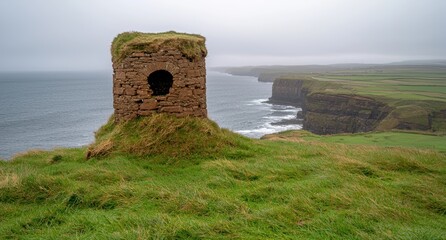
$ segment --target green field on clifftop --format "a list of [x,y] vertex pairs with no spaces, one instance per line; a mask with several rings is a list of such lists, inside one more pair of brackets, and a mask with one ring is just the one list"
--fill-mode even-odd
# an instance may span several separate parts
[[[110,122],[98,131],[97,142],[88,148],[60,149],[49,151],[33,151],[19,155],[9,162],[0,162],[0,239],[385,239],[444,239],[446,232],[446,154],[434,150],[323,143],[319,141],[288,140],[290,141],[252,140],[219,128],[216,124],[204,119],[182,119],[161,115],[120,124]],[[160,133],[159,137],[149,137],[154,132]],[[87,151],[91,158],[86,160]]]
[[427,149],[446,153],[446,135],[441,135],[429,134],[422,132],[403,132],[399,131],[377,132],[360,133],[350,134],[319,135],[318,135],[305,131],[297,130],[293,130],[275,134],[267,135],[262,138],[267,139],[272,138],[293,141],[301,140],[310,141],[314,141],[326,143],[344,144],[351,145],[368,145],[384,147],[401,147],[408,148]]
[[395,101],[436,101],[438,105],[444,104],[440,107],[446,108],[446,68],[422,67],[413,67],[409,68],[398,67],[394,68],[387,68],[367,70],[356,70],[334,72],[313,77],[317,80],[334,82],[343,85],[338,91],[344,93],[350,93],[387,99],[396,104]]

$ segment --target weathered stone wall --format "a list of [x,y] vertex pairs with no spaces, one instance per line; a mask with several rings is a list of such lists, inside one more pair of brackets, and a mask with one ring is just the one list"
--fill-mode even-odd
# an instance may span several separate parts
[[[114,74],[113,77],[113,89],[115,116],[116,121],[128,120],[140,116],[146,116],[156,112],[173,114],[177,116],[188,116],[207,117],[206,98],[206,77],[205,58],[191,60],[184,57],[178,49],[162,49],[156,53],[135,52],[118,63],[113,63]],[[159,96],[152,96],[153,93],[148,82],[148,76],[152,73],[159,70],[164,70],[169,72],[173,77],[173,83],[167,95]]]

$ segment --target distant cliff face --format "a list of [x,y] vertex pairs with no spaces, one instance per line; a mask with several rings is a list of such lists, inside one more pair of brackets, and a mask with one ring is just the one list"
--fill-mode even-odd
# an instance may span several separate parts
[[392,109],[383,103],[370,98],[360,96],[341,94],[333,94],[312,92],[316,81],[312,80],[313,86],[309,86],[310,81],[306,80],[276,79],[273,85],[271,102],[296,105],[302,107],[302,113],[304,118],[303,125],[303,129],[319,134],[351,133],[372,131],[377,128],[382,120],[385,119]]
[[258,77],[258,81],[261,82],[274,82],[276,78],[280,77],[283,74],[279,73],[260,73]]
[[374,130],[385,117],[393,110],[385,104],[373,99],[359,96],[335,94],[316,93],[307,95],[303,107],[303,111],[304,117],[303,128],[317,134],[353,133],[360,132],[365,132]]
[[276,79],[273,84],[272,91],[272,97],[270,98],[270,102],[302,106],[306,95],[307,95],[308,91],[303,85],[304,81],[302,80],[277,79]]

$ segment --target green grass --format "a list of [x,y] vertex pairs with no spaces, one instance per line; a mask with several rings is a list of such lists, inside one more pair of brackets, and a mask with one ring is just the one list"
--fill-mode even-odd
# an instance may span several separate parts
[[179,33],[172,31],[168,32],[156,33],[126,32],[124,32],[116,36],[112,43],[111,50],[113,62],[120,62],[134,52],[139,52],[152,53],[157,52],[164,47],[165,48],[172,48],[180,50],[184,56],[190,59],[199,59],[204,58],[207,54],[207,50],[205,46],[205,38],[196,34]]
[[423,67],[390,67],[379,69],[363,71],[357,70],[337,72],[332,72],[318,75],[314,78],[318,80],[337,83],[341,87],[337,90],[341,93],[354,93],[374,97],[389,103],[395,103],[391,99],[404,100],[433,101],[439,102],[439,109],[446,108],[446,68],[432,68],[427,66]]
[[[190,150],[183,154],[123,151],[128,147],[112,148],[106,154],[86,159],[87,148],[34,151],[20,155],[8,162],[0,162],[0,239],[444,239],[446,231],[446,154],[428,149],[400,148],[324,143],[318,140],[304,141],[291,139],[287,141],[249,140],[237,134],[222,130],[210,122],[189,120],[176,126],[177,131],[188,130],[181,133],[201,144],[200,136],[207,141],[221,142],[222,146],[213,151]],[[137,138],[133,131],[150,132],[167,123],[139,128],[146,121],[141,120],[117,126],[109,122],[97,135],[99,141]],[[164,150],[189,149],[190,143],[179,140],[174,143],[164,141]],[[193,131],[197,125],[215,130],[210,138]],[[142,138],[131,143],[139,145]],[[164,116],[166,122],[175,121]]]
[[429,149],[446,153],[446,135],[440,135],[428,134],[420,132],[399,132],[395,131],[391,132],[374,132],[364,133],[348,134],[322,135],[317,135],[304,131],[290,131],[278,134],[285,139],[302,139],[308,141],[314,141],[328,143],[338,143],[350,145],[369,145],[385,147],[401,147],[408,148]]

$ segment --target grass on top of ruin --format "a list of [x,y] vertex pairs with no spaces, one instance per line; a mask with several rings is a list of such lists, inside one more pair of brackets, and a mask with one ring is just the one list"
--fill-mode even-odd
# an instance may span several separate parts
[[[252,140],[228,131],[223,133],[228,144],[216,150],[198,150],[192,154],[175,155],[116,150],[111,153],[86,159],[87,147],[23,153],[8,162],[0,162],[0,239],[58,239],[65,238],[100,239],[329,239],[443,239],[446,231],[446,155],[438,151],[426,149],[337,144],[314,141],[288,141]],[[139,120],[117,129],[109,124],[99,131],[98,138],[120,139],[120,143],[135,141],[133,131],[139,132],[141,124],[150,122]],[[187,127],[179,127],[180,123],[167,121],[167,125],[173,125],[187,140],[196,141],[201,137],[210,141],[206,133],[192,131]],[[178,143],[165,136],[165,150],[175,148]],[[183,126],[199,125],[200,121],[187,121]]]
[[153,53],[157,52],[163,48],[170,48],[177,49],[185,56],[190,59],[200,59],[206,57],[207,51],[205,44],[206,39],[202,36],[197,34],[180,33],[172,31],[167,32],[157,33],[127,32],[125,32],[120,34],[115,37],[112,43],[111,50],[113,62],[118,62],[129,56],[132,52],[142,52]]

